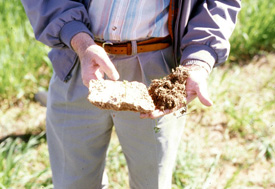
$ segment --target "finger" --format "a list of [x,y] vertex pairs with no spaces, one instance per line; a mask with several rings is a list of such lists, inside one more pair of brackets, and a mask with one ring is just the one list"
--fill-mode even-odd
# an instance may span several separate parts
[[100,80],[104,78],[104,73],[101,69],[97,69],[95,72],[95,74],[94,74],[96,78],[94,78]]
[[156,110],[150,114],[150,118],[153,119],[155,119],[163,116],[172,112],[171,110],[166,110],[162,111],[160,110]]
[[140,117],[141,119],[150,118],[150,114],[148,113],[140,113]]
[[148,118],[155,119],[163,116],[172,112],[174,111],[172,110],[167,110],[169,109],[162,111],[157,109],[157,110],[152,111],[154,112],[144,114],[142,113],[140,114],[140,118],[143,119]]
[[197,97],[196,93],[188,92],[187,90],[187,95],[186,100],[188,105],[191,101],[192,101]]
[[154,119],[162,116],[163,114],[164,116],[164,113],[158,110],[153,111],[155,112],[149,113],[141,113],[140,116],[141,119],[149,118]]
[[90,80],[101,80],[103,79],[103,75],[101,73],[95,72],[95,73],[83,75],[82,77],[82,81],[84,85],[88,88],[89,88],[89,84]]
[[89,88],[89,84],[90,80],[94,79],[98,79],[96,75],[95,74],[92,74],[82,77],[82,81],[84,85],[88,88]]
[[197,95],[201,103],[205,105],[206,106],[212,106],[213,104],[212,100],[210,98],[208,93],[207,86],[206,84],[203,84],[199,85],[197,92]]
[[159,110],[154,110],[153,112],[149,113],[144,113],[146,114],[141,113],[140,116],[140,118],[145,119],[145,118],[149,118],[154,119],[160,117],[164,115],[164,112]]
[[106,55],[101,62],[100,60],[99,63],[98,63],[103,72],[106,73],[107,76],[112,80],[118,80],[119,78],[119,74],[114,65],[111,61],[107,55]]
[[89,87],[89,83],[91,79],[100,80],[102,80],[104,77],[104,73],[100,68],[98,65],[94,65],[92,66],[91,66],[87,68],[82,66],[81,69],[82,80],[84,85],[88,87]]

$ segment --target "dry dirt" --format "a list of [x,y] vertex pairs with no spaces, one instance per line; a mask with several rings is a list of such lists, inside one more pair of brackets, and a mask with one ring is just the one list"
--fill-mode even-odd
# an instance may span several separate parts
[[151,98],[148,93],[146,86],[142,83],[138,82],[119,81],[103,80],[91,80],[89,84],[89,89],[90,93],[88,99],[92,104],[102,109],[111,109],[117,111],[133,111],[137,112],[148,113],[154,111],[155,107],[153,102]]
[[153,80],[148,89],[149,93],[152,98],[157,109],[163,110],[168,109],[175,109],[186,106],[186,92],[185,88],[186,80],[188,76],[188,71],[182,66],[178,66],[175,71],[174,69],[168,76],[161,79],[157,79]]
[[156,109],[164,110],[167,109],[177,109],[186,106],[186,96],[185,85],[188,74],[187,70],[182,66],[178,66],[172,73],[165,77],[161,79],[157,79],[153,80],[147,91],[146,86],[142,83],[134,81],[133,82],[123,81],[99,80],[91,80],[89,85],[89,89],[90,93],[88,97],[89,101],[94,105],[102,109],[111,109],[117,111],[134,111],[143,113],[147,113],[151,112]]

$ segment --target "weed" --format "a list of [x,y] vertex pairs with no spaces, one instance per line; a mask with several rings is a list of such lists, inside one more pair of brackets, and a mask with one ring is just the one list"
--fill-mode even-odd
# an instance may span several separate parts
[[238,19],[238,23],[234,31],[230,41],[231,45],[231,53],[230,60],[237,63],[241,60],[248,60],[255,55],[264,53],[264,51],[270,52],[274,52],[275,48],[275,40],[274,35],[275,31],[275,27],[272,27],[272,23],[275,23],[275,17],[271,15],[275,15],[275,1],[259,0],[242,0],[242,9],[239,14]]
[[[21,188],[27,188],[38,187],[40,182],[42,186],[41,181],[38,182],[39,179],[46,174],[50,172],[48,167],[40,168],[35,172],[31,171],[33,162],[30,160],[33,154],[33,149],[36,149],[43,141],[44,131],[40,135],[30,138],[29,142],[24,142],[18,138],[15,139],[9,138],[4,141],[0,143],[0,178],[1,188],[14,188],[12,187]],[[28,172],[24,172],[27,168]]]
[[[22,6],[19,0],[12,0],[10,1],[0,1],[0,9],[1,13],[0,18],[0,43],[1,47],[0,56],[0,100],[2,104],[8,107],[13,105],[19,100],[28,99],[32,99],[35,92],[39,90],[47,89],[49,80],[51,73],[51,65],[49,60],[47,57],[47,53],[49,49],[45,45],[41,44],[34,39],[34,35],[28,20],[27,19]],[[4,109],[3,105],[0,109]]]

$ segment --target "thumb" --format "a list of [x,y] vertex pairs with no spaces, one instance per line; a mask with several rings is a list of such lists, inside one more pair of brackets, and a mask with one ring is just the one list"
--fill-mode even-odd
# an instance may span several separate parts
[[104,56],[103,56],[101,61],[100,59],[98,63],[99,65],[101,70],[105,73],[106,73],[109,78],[113,80],[118,80],[119,78],[119,74],[113,63],[111,61],[107,55],[108,54],[104,54]]
[[90,80],[95,79],[95,80],[99,80],[103,79],[104,75],[104,72],[102,71],[98,68],[95,70],[81,69],[81,73],[82,79],[83,84],[88,88],[89,88],[89,84]]
[[102,69],[107,75],[110,79],[115,80],[115,81],[119,79],[119,74],[112,62],[109,60],[107,60],[107,64],[103,64],[102,68],[101,66]]
[[187,91],[186,104],[188,104],[197,97],[197,94],[195,92],[191,92]]
[[210,98],[208,93],[206,81],[205,83],[201,83],[197,89],[197,95],[201,103],[206,106],[212,106],[213,104],[212,100]]

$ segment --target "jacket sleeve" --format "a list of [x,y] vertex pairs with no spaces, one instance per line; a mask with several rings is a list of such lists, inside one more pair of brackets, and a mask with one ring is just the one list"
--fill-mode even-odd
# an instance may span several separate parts
[[211,70],[214,65],[216,66],[221,63],[225,62],[228,57],[230,48],[229,39],[235,27],[236,22],[238,13],[241,7],[241,0],[204,0],[198,2],[193,11],[187,26],[185,34],[181,37],[181,48],[182,54],[181,59],[181,63],[190,62],[190,60],[204,62],[208,64]]
[[21,0],[27,15],[33,28],[36,39],[49,46],[55,48],[65,48],[67,47],[72,48],[70,43],[72,37],[76,34],[80,32],[85,32],[89,34],[93,37],[90,31],[90,26],[91,26],[87,11],[85,7],[83,2],[79,1],[67,0]]

